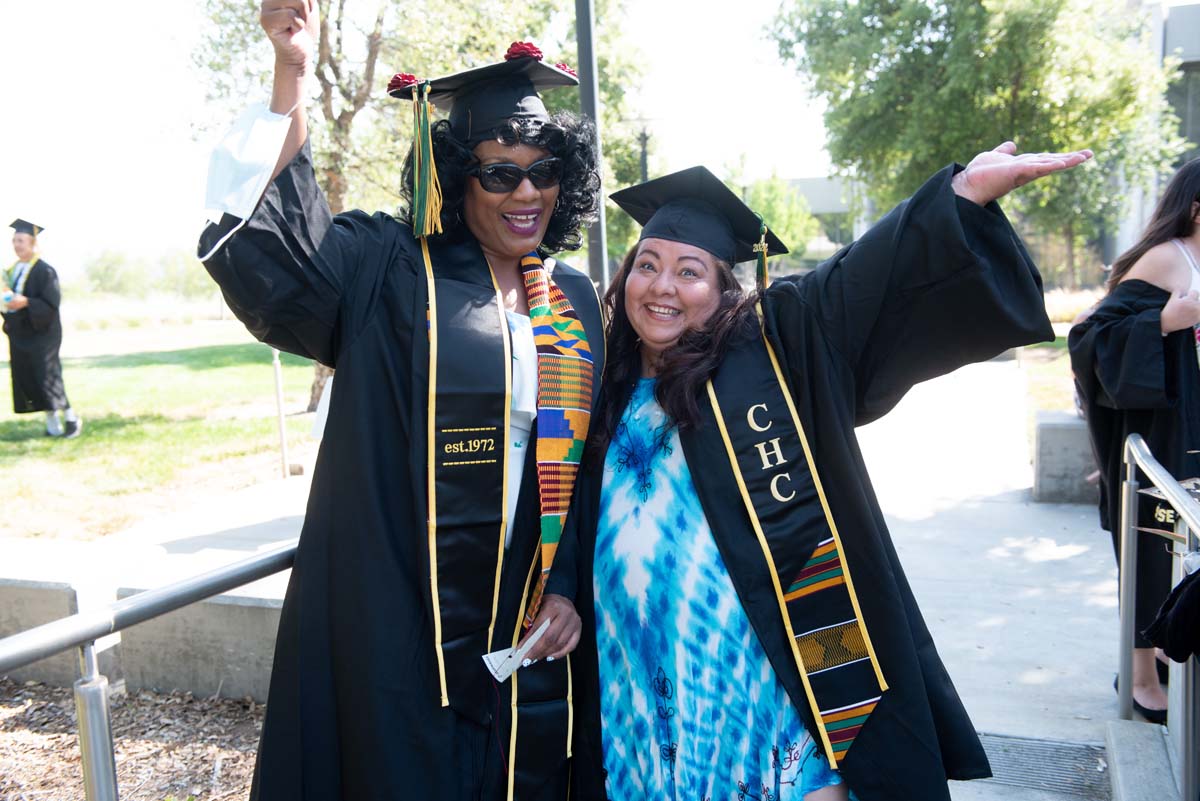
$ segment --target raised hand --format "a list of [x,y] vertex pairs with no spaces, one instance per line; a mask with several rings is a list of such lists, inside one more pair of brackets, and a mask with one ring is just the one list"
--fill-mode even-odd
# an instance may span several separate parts
[[1179,330],[1191,327],[1200,323],[1200,295],[1194,290],[1184,294],[1172,294],[1160,313],[1160,329],[1164,335]]
[[302,73],[306,72],[313,61],[318,36],[319,14],[316,0],[263,0],[260,9],[260,22],[275,50],[277,71],[280,67],[289,67]]
[[956,194],[979,204],[984,205],[1031,181],[1056,172],[1072,168],[1092,158],[1092,150],[1084,150],[1062,153],[1029,153],[1017,155],[1015,143],[1008,141],[991,150],[979,154],[972,159],[964,170],[953,177],[952,186]]

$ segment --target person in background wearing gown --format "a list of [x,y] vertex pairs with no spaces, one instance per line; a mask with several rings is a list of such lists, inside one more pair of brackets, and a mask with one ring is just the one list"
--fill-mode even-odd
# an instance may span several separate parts
[[[314,0],[266,0],[260,17],[276,56],[270,112],[251,113],[215,154],[210,174],[209,205],[224,212],[201,236],[199,252],[234,312],[255,336],[281,349],[336,367],[337,377],[282,616],[251,798],[267,800],[566,799],[571,731],[569,653],[579,638],[580,620],[570,601],[545,589],[603,365],[600,302],[588,277],[548,255],[580,246],[582,227],[597,215],[599,179],[594,125],[571,114],[548,115],[537,89],[578,84],[570,69],[546,64],[531,43],[516,43],[499,63],[427,82],[401,72],[388,87],[427,121],[429,101],[449,110],[449,118],[424,129],[405,167],[406,219],[354,211],[333,217],[314,178],[303,98],[319,23]],[[522,668],[503,681],[494,680],[481,657],[511,648],[547,625]]]
[[[1171,179],[1139,241],[1115,260],[1107,284],[1108,293],[1087,319],[1071,327],[1068,345],[1078,393],[1083,401],[1093,447],[1101,473],[1100,522],[1111,533],[1115,554],[1120,558],[1120,506],[1124,441],[1132,432],[1141,434],[1157,460],[1178,480],[1200,476],[1200,374],[1196,328],[1200,320],[1200,158],[1184,164]],[[1144,633],[1171,589],[1171,559],[1163,540],[1153,535],[1141,535],[1137,543],[1137,583],[1132,691],[1135,709],[1151,722],[1165,722],[1167,702],[1153,646]],[[1176,514],[1168,503],[1141,501],[1138,526],[1172,530]],[[1150,484],[1139,470],[1137,479],[1144,488]]]
[[[583,472],[552,580],[557,591],[574,598],[585,624],[575,660],[578,716],[574,771],[584,799],[769,798],[778,801],[949,801],[948,780],[990,776],[988,760],[932,642],[899,564],[856,442],[854,428],[886,414],[914,384],[1022,344],[1053,339],[1039,274],[995,201],[1019,184],[1085,162],[1091,152],[1019,155],[1009,142],[961,166],[946,167],[857,241],[811,273],[766,283],[765,256],[786,249],[739,198],[701,166],[615,193],[611,198],[645,227],[604,298],[609,317],[607,369]],[[745,296],[730,267],[760,256],[759,292]]]
[[61,292],[56,270],[37,255],[37,236],[44,228],[18,218],[9,225],[14,231],[12,242],[17,260],[4,274],[5,306],[3,329],[9,340],[13,409],[16,414],[45,412],[45,435],[70,439],[78,437],[82,430],[82,421],[70,405],[65,390],[59,351],[62,339],[62,327],[60,314]]

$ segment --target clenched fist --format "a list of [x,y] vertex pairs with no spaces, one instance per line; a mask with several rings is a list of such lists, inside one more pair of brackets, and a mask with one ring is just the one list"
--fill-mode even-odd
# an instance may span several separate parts
[[275,50],[277,67],[288,67],[305,74],[313,61],[318,36],[319,14],[316,0],[262,0],[260,11],[260,22]]

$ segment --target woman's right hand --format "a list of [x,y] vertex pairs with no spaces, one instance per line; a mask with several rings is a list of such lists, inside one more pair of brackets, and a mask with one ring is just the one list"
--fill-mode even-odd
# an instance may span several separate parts
[[319,13],[316,0],[262,0],[260,11],[260,22],[275,50],[276,70],[283,68],[306,74],[314,58],[319,25]]
[[1164,335],[1200,324],[1200,294],[1193,290],[1185,294],[1172,294],[1160,313],[1160,325],[1161,331]]

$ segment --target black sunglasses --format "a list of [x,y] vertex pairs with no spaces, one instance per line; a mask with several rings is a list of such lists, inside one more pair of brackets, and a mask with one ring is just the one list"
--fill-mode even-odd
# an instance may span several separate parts
[[534,162],[526,169],[512,163],[500,163],[474,166],[468,173],[477,176],[483,189],[492,193],[507,193],[516,190],[527,176],[536,189],[546,189],[559,185],[562,173],[562,161],[555,156]]

